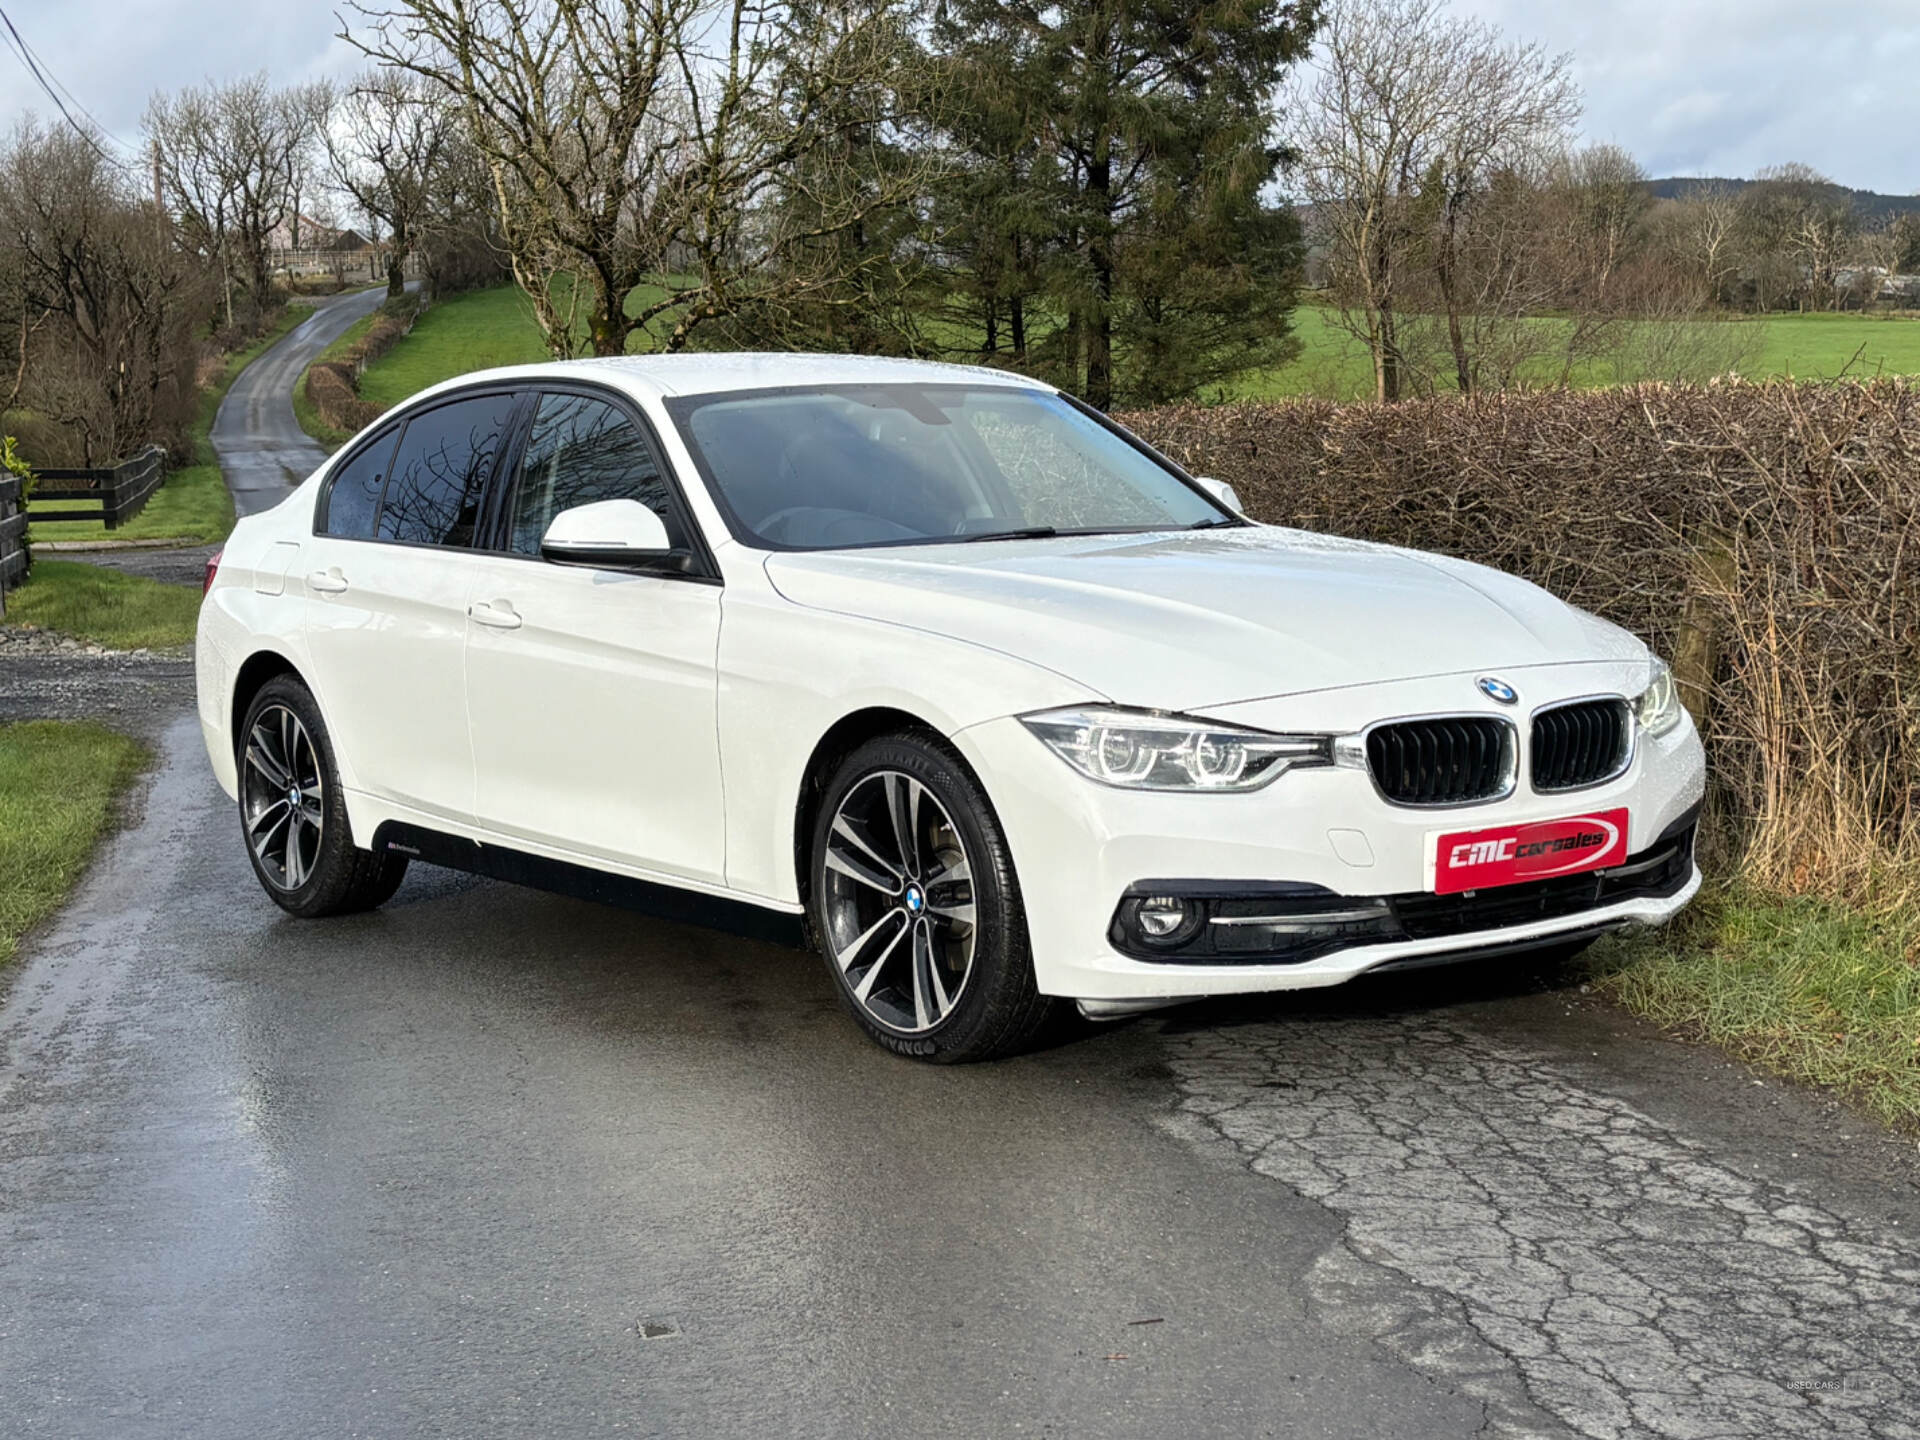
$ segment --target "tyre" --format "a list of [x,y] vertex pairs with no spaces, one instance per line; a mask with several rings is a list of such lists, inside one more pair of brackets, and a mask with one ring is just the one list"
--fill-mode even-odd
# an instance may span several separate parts
[[867,742],[845,760],[827,784],[815,822],[810,852],[812,922],[829,970],[848,1009],[875,1042],[899,1054],[937,1064],[1000,1058],[1029,1046],[1053,1018],[1058,1005],[1036,991],[1023,905],[1005,837],[983,791],[955,755],[929,737],[898,735]]
[[406,856],[374,853],[354,847],[326,724],[308,688],[292,675],[280,675],[263,686],[249,706],[237,744],[240,818],[249,859],[264,890],[283,910],[306,919],[377,908],[395,893],[407,872]]

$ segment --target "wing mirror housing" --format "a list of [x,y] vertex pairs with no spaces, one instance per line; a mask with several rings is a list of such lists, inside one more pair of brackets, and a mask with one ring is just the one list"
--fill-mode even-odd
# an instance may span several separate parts
[[1195,482],[1237,515],[1245,514],[1237,493],[1229,483],[1212,477],[1195,476]]
[[634,499],[612,499],[572,507],[555,516],[542,539],[541,553],[548,561],[604,569],[654,573],[684,573],[692,567],[692,551],[672,547],[664,524],[656,513]]

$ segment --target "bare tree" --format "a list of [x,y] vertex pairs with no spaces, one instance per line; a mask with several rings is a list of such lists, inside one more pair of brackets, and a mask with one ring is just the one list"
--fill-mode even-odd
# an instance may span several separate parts
[[1822,174],[1805,164],[1790,163],[1763,169],[1741,197],[1742,232],[1754,255],[1761,278],[1761,309],[1790,299],[1800,309],[1832,307],[1840,298],[1835,273],[1860,224],[1850,195]]
[[[1439,215],[1429,246],[1435,278],[1445,312],[1457,386],[1463,393],[1474,389],[1474,371],[1463,320],[1465,309],[1461,269],[1482,202],[1495,194],[1495,177],[1508,180],[1563,143],[1580,110],[1579,94],[1568,72],[1569,57],[1551,55],[1538,45],[1502,41],[1494,30],[1475,21],[1451,25],[1437,39],[1450,53],[1454,97],[1423,185]],[[1502,288],[1479,287],[1474,299],[1477,314],[1512,314],[1512,306],[1499,304]],[[1504,229],[1515,218],[1514,204],[1501,205],[1494,223]],[[1512,274],[1506,267],[1496,267],[1488,278]]]
[[103,158],[98,147],[66,129],[44,131],[29,121],[0,145],[0,307],[7,315],[14,365],[0,396],[0,410],[20,408],[53,431],[33,447],[40,463],[109,461],[144,440],[167,437],[185,418],[195,379],[195,328],[206,313],[205,289],[149,206],[134,194],[126,174]]
[[325,85],[304,85],[275,90],[264,73],[224,85],[185,89],[178,96],[155,95],[144,125],[158,156],[157,166],[166,198],[189,244],[219,263],[226,283],[227,322],[233,323],[231,282],[238,277],[261,310],[271,302],[273,270],[271,252],[274,234],[295,216],[298,185],[320,136],[330,96]]
[[1739,269],[1740,254],[1739,243],[1740,207],[1736,190],[1723,183],[1712,181],[1694,187],[1682,197],[1666,204],[1653,219],[1665,250],[1676,262],[1694,276],[1704,302],[1717,303],[1727,300]]
[[1859,232],[1850,251],[1850,258],[1856,273],[1853,286],[1863,306],[1871,304],[1886,294],[1897,301],[1899,297],[1900,277],[1920,260],[1920,218],[1909,212],[1884,216],[1875,224]]
[[1576,267],[1575,280],[1589,309],[1607,310],[1615,273],[1626,263],[1641,236],[1645,218],[1653,203],[1644,171],[1628,152],[1614,145],[1596,145],[1566,155],[1556,167],[1554,182],[1564,193],[1566,222],[1565,243],[1571,248]]
[[[684,345],[698,324],[755,307],[765,311],[822,288],[821,246],[802,256],[808,242],[855,227],[880,205],[900,203],[911,186],[896,176],[878,188],[836,184],[832,150],[885,129],[891,76],[901,62],[905,0],[857,0],[825,6],[766,7],[757,0],[403,0],[392,9],[355,6],[367,26],[344,36],[377,62],[417,75],[458,104],[470,141],[491,172],[504,247],[554,354],[571,353],[580,327],[595,354],[622,354],[635,328],[650,328],[669,349]],[[775,191],[811,171],[819,204],[804,222],[775,212]],[[828,102],[865,96],[865,107]]]
[[1466,290],[1460,270],[1474,207],[1488,194],[1494,174],[1558,143],[1577,113],[1577,96],[1565,61],[1533,45],[1505,42],[1490,26],[1451,17],[1443,0],[1336,0],[1324,17],[1315,62],[1291,96],[1292,134],[1314,237],[1322,245],[1348,329],[1365,341],[1374,359],[1376,398],[1398,399],[1409,382],[1404,310],[1423,271],[1431,271],[1448,324],[1448,346],[1461,387],[1474,384],[1465,328]]
[[449,102],[416,76],[398,70],[374,68],[354,81],[336,100],[324,137],[332,179],[383,234],[387,247],[388,295],[395,298],[404,293],[406,261],[431,223],[430,209],[454,122]]

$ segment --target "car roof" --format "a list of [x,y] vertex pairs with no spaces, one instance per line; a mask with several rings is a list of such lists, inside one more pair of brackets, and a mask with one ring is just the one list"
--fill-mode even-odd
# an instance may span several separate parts
[[1051,387],[1025,376],[987,367],[896,358],[834,354],[746,352],[714,352],[551,361],[471,372],[421,391],[416,400],[440,391],[489,381],[598,380],[645,398],[792,387],[894,383],[991,384],[1050,392]]

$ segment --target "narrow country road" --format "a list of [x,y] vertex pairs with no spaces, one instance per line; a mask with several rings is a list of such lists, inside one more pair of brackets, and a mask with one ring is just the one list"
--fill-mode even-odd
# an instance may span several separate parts
[[[63,917],[27,942],[0,1004],[0,1418],[6,1436],[814,1436],[1755,1437],[1920,1437],[1920,1188],[1913,1141],[1626,1020],[1563,977],[1500,964],[1401,975],[1319,994],[1200,1006],[1077,1035],[1012,1063],[940,1070],[894,1059],[857,1036],[817,959],[419,866],[381,912],[315,924],[287,919],[257,889],[182,691],[156,692],[157,767],[127,828],[106,846]],[[251,371],[222,450],[259,498],[293,446],[269,417],[277,399]]]
[[320,300],[313,314],[248,366],[234,382],[216,416],[211,437],[239,515],[249,515],[272,507],[324,460],[326,452],[299,427],[292,405],[292,388],[309,364],[356,321],[375,310],[387,298],[384,289],[374,288]]

